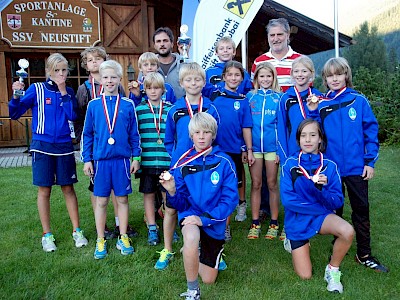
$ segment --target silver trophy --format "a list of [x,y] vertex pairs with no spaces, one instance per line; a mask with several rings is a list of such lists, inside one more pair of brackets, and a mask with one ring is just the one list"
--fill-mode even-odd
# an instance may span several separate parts
[[[19,80],[22,84],[24,82],[24,78],[26,78],[28,77],[28,73],[24,70],[27,69],[29,67],[29,63],[28,60],[24,59],[20,59],[18,62],[18,64],[21,69],[16,71],[16,75],[19,76]],[[25,95],[25,91],[23,90],[14,90],[14,95],[20,97]]]
[[181,37],[180,35],[178,38],[178,44],[183,45],[182,49],[183,49],[182,57],[185,59],[187,59],[189,58],[188,51],[188,46],[189,46],[191,42],[191,38],[185,34],[188,32],[188,26],[185,24],[183,24],[180,28]]

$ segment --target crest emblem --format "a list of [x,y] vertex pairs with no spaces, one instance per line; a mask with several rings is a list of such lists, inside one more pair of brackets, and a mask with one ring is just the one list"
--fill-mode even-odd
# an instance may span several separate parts
[[350,107],[348,114],[351,120],[354,121],[356,119],[357,115],[356,110],[352,107],[351,109]]
[[220,179],[220,174],[219,176],[218,172],[214,171],[211,175],[211,181],[214,185],[218,184],[218,183]]
[[21,19],[21,15],[13,14],[7,14],[7,23],[10,29],[11,28],[13,30],[17,30],[21,28],[22,23]]
[[235,110],[239,110],[240,106],[240,102],[239,101],[235,101],[234,104],[234,108]]

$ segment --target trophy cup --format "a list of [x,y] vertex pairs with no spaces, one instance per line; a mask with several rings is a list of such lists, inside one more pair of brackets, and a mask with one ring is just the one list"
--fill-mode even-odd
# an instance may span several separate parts
[[[18,62],[18,64],[21,69],[16,71],[16,75],[19,76],[19,80],[22,84],[23,82],[25,80],[23,79],[28,77],[28,73],[24,70],[27,69],[29,66],[29,62],[25,59],[20,59]],[[20,97],[25,95],[25,91],[23,90],[14,90],[14,95]]]
[[182,50],[183,48],[183,51],[182,56],[185,60],[189,58],[188,51],[188,46],[189,46],[191,42],[191,38],[185,34],[188,32],[188,26],[185,24],[183,24],[180,28],[181,37],[180,35],[178,38],[178,44],[183,45]]

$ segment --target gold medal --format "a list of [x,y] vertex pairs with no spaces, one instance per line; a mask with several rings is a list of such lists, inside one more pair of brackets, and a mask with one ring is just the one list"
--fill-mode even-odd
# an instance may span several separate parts
[[314,103],[318,103],[319,102],[319,98],[315,95],[312,95],[311,98],[311,102]]
[[163,143],[161,139],[158,139],[157,142],[157,144],[161,145]]
[[132,83],[132,87],[135,88],[137,88],[139,85],[137,81],[133,81]]

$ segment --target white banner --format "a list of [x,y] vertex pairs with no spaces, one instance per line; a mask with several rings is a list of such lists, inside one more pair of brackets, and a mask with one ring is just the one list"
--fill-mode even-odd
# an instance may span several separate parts
[[200,64],[204,70],[218,62],[218,59],[215,54],[215,47],[217,42],[224,36],[231,36],[237,46],[238,45],[263,3],[263,0],[201,0],[197,8],[193,26],[193,34],[192,45],[193,55],[190,59]]

